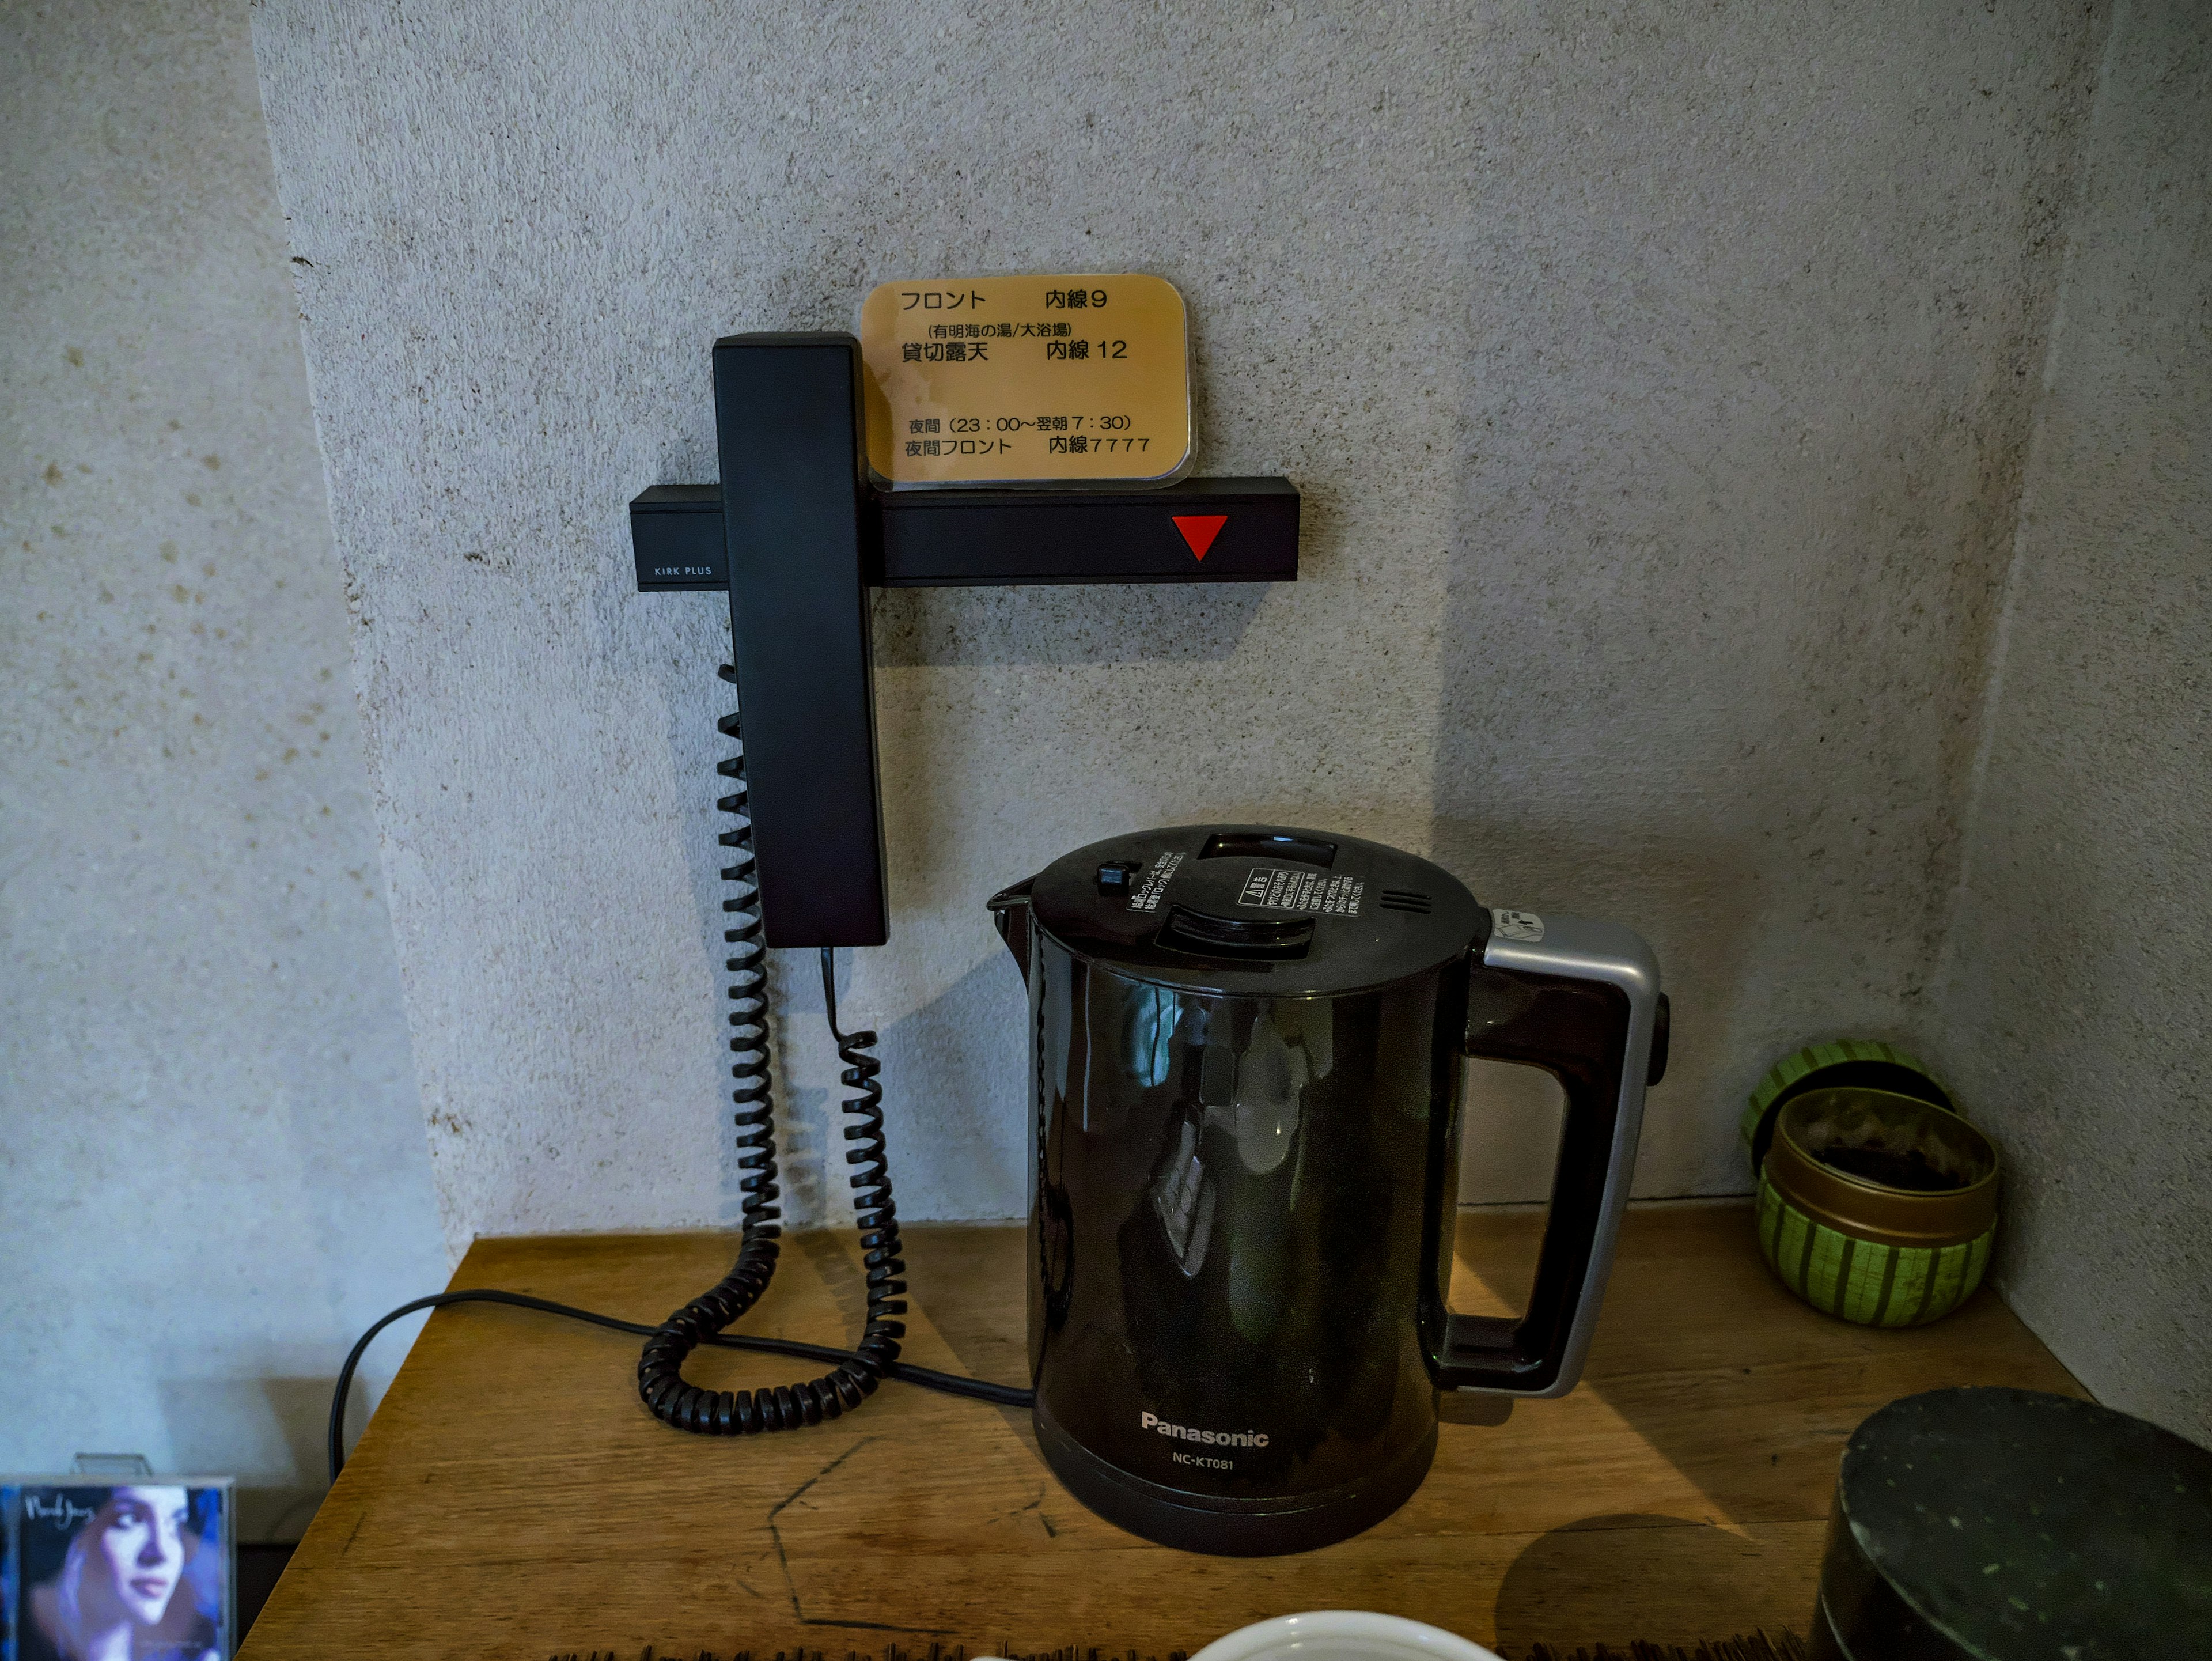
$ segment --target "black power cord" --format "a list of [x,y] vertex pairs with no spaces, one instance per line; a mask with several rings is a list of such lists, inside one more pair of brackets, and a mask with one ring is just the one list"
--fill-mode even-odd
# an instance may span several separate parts
[[[676,1428],[702,1434],[747,1435],[817,1424],[860,1405],[885,1378],[1001,1405],[1029,1407],[1034,1392],[900,1363],[904,1267],[885,1152],[875,1032],[843,1032],[837,1022],[833,949],[822,948],[821,964],[828,1022],[843,1063],[841,1082],[858,1093],[845,1099],[847,1164],[860,1168],[850,1178],[866,1272],[867,1305],[863,1338],[852,1352],[790,1340],[729,1335],[724,1331],[757,1302],[773,1276],[781,1233],[774,1128],[765,951],[745,788],[739,715],[731,714],[717,725],[740,749],[716,767],[736,787],[716,805],[740,822],[717,839],[735,858],[720,875],[744,888],[722,904],[733,925],[728,930],[732,1068],[742,1198],[739,1256],[727,1276],[653,1328],[518,1293],[486,1289],[451,1292],[416,1299],[386,1314],[363,1334],[340,1369],[328,1429],[331,1481],[343,1467],[343,1418],[352,1378],[368,1343],[391,1322],[416,1311],[469,1302],[498,1303],[565,1317],[647,1338],[638,1367],[639,1396],[657,1418]],[[833,1371],[817,1378],[759,1391],[707,1391],[683,1379],[681,1364],[702,1343],[834,1362]],[[724,681],[737,684],[733,666],[718,670]]]
[[[358,1364],[371,1342],[390,1323],[416,1311],[466,1303],[500,1304],[567,1317],[638,1336],[652,1336],[660,1329],[520,1293],[494,1289],[467,1289],[420,1298],[389,1311],[364,1332],[345,1360],[336,1382],[328,1431],[330,1478],[334,1483],[345,1462],[343,1438],[343,1413]],[[951,1395],[1005,1406],[1027,1408],[1033,1404],[1033,1390],[992,1383],[897,1361],[885,1371],[889,1378]],[[713,1333],[701,1340],[706,1345],[836,1363],[855,1360],[854,1353],[796,1340]]]

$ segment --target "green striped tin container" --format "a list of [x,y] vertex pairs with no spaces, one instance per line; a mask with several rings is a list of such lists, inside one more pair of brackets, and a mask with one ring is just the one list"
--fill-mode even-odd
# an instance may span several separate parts
[[1929,1068],[1903,1047],[1876,1040],[1844,1038],[1808,1046],[1775,1065],[1751,1093],[1739,1121],[1740,1136],[1756,1176],[1765,1157],[1776,1114],[1795,1096],[1816,1088],[1856,1086],[1884,1091],[1932,1103],[1956,1113],[1964,1111]]
[[[1761,1171],[1756,1220],[1762,1255],[1790,1292],[1828,1315],[1874,1327],[1923,1325],[1949,1313],[1977,1289],[1986,1270],[1996,1232],[1999,1162],[1995,1145],[1961,1117],[1930,1103],[1886,1092],[1848,1087],[1802,1092],[1783,1107]],[[1838,1165],[1872,1158],[1935,1187],[1896,1186]]]

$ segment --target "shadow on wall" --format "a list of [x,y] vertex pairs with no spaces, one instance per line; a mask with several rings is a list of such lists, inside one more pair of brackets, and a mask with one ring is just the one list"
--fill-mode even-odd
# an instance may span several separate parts
[[[2204,825],[2202,760],[2142,769],[2150,783],[2114,776],[2152,750],[2154,718],[2125,708],[2107,718],[2130,727],[2125,764],[2097,756],[2098,737],[2061,736],[2054,748],[2081,784],[2027,790],[1988,830],[1967,906],[1960,961],[1946,1011],[1954,1016],[1943,1073],[1960,1085],[1963,1107],[1996,1139],[2004,1165],[2002,1206],[1990,1281],[2100,1398],[2201,1439],[2212,1418],[2203,1196],[2212,1176],[2212,1139],[2203,1133],[2203,1080],[2212,1053],[2206,986],[2202,873],[2185,840]],[[2159,812],[2115,806],[2151,790],[2166,793]]]
[[[1747,966],[1747,945],[1759,936],[1765,897],[1745,843],[1732,837],[1667,833],[1652,822],[1620,819],[1547,818],[1558,803],[1492,802],[1492,818],[1437,816],[1434,830],[1434,858],[1467,882],[1486,904],[1560,911],[1617,921],[1641,933],[1656,952],[1674,1010],[1668,1077],[1649,1098],[1638,1157],[1642,1172],[1692,1171],[1711,1165],[1705,1146],[1719,1134],[1709,1105],[1730,1095],[1720,1068],[1738,1047],[1732,1025]],[[1464,1161],[1462,1202],[1534,1198],[1547,1194],[1559,1092],[1527,1068],[1472,1068],[1467,1135],[1470,1146],[1487,1148],[1485,1166]],[[1446,780],[1480,776],[1455,771],[1447,759]],[[1449,726],[1443,741],[1448,757],[1456,741]],[[1661,1183],[1657,1194],[1680,1192],[1676,1184]],[[1536,1190],[1526,1191],[1531,1174],[1540,1177]],[[1636,1192],[1655,1192],[1647,1176]]]
[[1017,967],[1000,951],[969,970],[939,997],[883,1031],[881,1048],[886,1079],[957,1080],[958,1094],[930,1102],[928,1113],[896,1113],[888,1123],[889,1153],[901,1208],[916,1217],[1012,1218],[1026,1214],[1028,1184],[1024,1165],[1029,1103],[1026,1005]]
[[1151,662],[1223,661],[1231,658],[1267,597],[1271,584],[1083,585],[881,591],[874,609],[876,662],[884,667],[952,666],[1067,666]]
[[[2083,1133],[2097,1137],[2102,1116],[2142,1110],[2109,1089],[2133,1057],[2160,1055],[2172,1042],[2163,1008],[2109,995],[2134,979],[2130,963],[2115,973],[2114,955],[2136,956],[2095,926],[2069,931],[2065,949],[2051,950],[2053,911],[2027,906],[2006,912],[1982,899],[1986,893],[2068,897],[2067,909],[2078,916],[2172,913],[2154,894],[2113,892],[2106,862],[2071,853],[2054,813],[2019,814],[2000,870],[1984,868],[1975,883],[1984,921],[1994,912],[1999,926],[1978,944],[1984,972],[1966,978],[1965,996],[1954,995],[1950,1007],[1966,1016],[1958,1025],[2011,1064],[1998,1070],[1982,1066],[1978,1080],[1960,1091],[1960,1106],[1996,1139],[2004,1167],[2002,1215],[1989,1272],[1990,1282],[2010,1296],[2023,1270],[2080,1274],[2087,1261],[2072,1238],[2057,1240],[2045,1172],[2069,1171],[2065,1184],[2094,1190],[2104,1176],[2092,1167],[2069,1170],[2068,1145]],[[2108,1345],[2124,1316],[2110,1300],[2092,1299],[2093,1320]],[[2158,1311],[2173,1318],[2174,1303],[2152,1297],[2128,1313],[2136,1321]]]
[[[163,1379],[159,1385],[161,1412],[170,1433],[171,1461],[181,1474],[238,1476],[237,1537],[243,1541],[296,1541],[325,1492],[326,1433],[334,1378],[279,1377]],[[348,1421],[349,1436],[357,1434],[367,1416],[363,1390],[357,1385]],[[394,1332],[389,1341],[395,1354],[404,1349],[404,1334]]]
[[[2013,278],[2014,214],[2034,214],[2045,186],[1972,200],[1976,240],[1952,232],[1975,174],[2065,129],[2045,104],[2027,133],[2002,133],[1948,66],[1930,84],[1954,143],[1930,146],[1929,186],[1906,193],[1876,187],[1900,134],[1828,108],[1792,115],[1822,146],[1821,186],[1747,161],[1716,181],[1680,171],[1694,148],[1577,172],[1574,194],[1539,176],[1473,248],[1516,279],[1474,294],[1460,409],[1462,490],[1448,558],[1433,849],[1491,904],[1554,904],[1636,927],[1656,948],[1675,1003],[1677,1057],[1648,1142],[1648,1192],[1721,1191],[1741,1183],[1723,1160],[1733,1103],[1773,1051],[1833,1025],[1925,1043],[1925,1005],[1953,885],[1996,598],[2008,563],[2029,405],[2021,366],[2040,353],[2039,264]],[[1955,287],[1973,332],[1934,337],[1920,294]],[[1848,207],[1859,246],[1802,260]],[[2051,41],[2058,63],[2094,40],[2087,22]],[[1698,1121],[1672,1161],[1663,1138],[1681,1113]]]
[[1475,1058],[1467,1063],[1458,1199],[1461,1206],[1544,1202],[1551,1195],[1565,1109],[1565,1092],[1553,1076],[1535,1068]]
[[[1462,392],[1463,472],[1447,560],[1431,854],[1490,905],[1556,910],[1620,922],[1642,934],[1657,953],[1675,1016],[1668,1075],[1644,1118],[1638,1193],[1680,1194],[1741,1187],[1718,1163],[1729,1059],[1764,1037],[1737,1030],[1751,944],[1774,925],[1755,825],[1714,829],[1714,787],[1743,763],[1741,741],[1692,706],[1701,690],[1677,654],[1690,650],[1718,563],[1671,502],[1691,465],[1612,399],[1613,380],[1647,373],[1622,339],[1589,339],[1576,319],[1553,312],[1553,339],[1482,342],[1479,319],[1467,361],[1480,371]],[[1549,1189],[1529,1150],[1551,1145],[1558,1110],[1521,1080],[1492,1073],[1469,1097],[1468,1140],[1487,1140],[1495,1182],[1464,1164],[1462,1201],[1533,1198]],[[1609,472],[1642,461],[1647,473],[1631,491]],[[1680,398],[1680,389],[1655,380],[1646,398]]]

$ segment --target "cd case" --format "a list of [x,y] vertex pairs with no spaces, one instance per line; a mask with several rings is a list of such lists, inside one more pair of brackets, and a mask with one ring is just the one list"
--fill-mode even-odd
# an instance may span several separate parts
[[121,1655],[140,1661],[228,1661],[235,1643],[233,1478],[147,1476],[100,1482],[81,1476],[0,1476],[0,1661],[94,1661]]

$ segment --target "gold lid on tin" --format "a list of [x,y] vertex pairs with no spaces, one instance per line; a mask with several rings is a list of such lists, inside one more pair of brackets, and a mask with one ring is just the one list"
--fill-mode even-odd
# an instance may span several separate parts
[[[1994,1144],[1969,1122],[1932,1104],[1887,1092],[1848,1086],[1808,1092],[1784,1104],[1764,1168],[1778,1192],[1813,1219],[1849,1237],[1884,1244],[1932,1248],[1972,1241],[1996,1220],[2000,1161]],[[1917,1189],[1876,1178],[1885,1166],[1947,1186]]]

